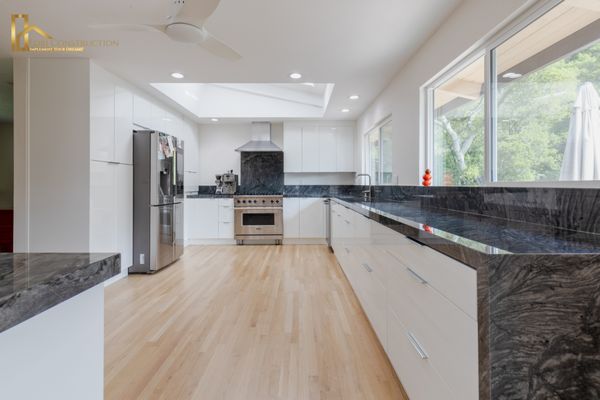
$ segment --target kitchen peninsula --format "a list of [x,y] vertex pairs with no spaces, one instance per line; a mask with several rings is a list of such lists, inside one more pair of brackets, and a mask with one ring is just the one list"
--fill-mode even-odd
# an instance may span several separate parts
[[120,273],[120,254],[61,253],[2,253],[0,257],[0,353],[2,360],[0,364],[0,383],[3,399],[103,399],[104,323],[104,293],[103,282]]

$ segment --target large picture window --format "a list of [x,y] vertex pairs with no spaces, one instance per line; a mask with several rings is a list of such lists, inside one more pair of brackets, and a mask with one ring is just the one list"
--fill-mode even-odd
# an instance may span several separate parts
[[595,0],[566,0],[548,5],[498,40],[489,43],[475,60],[471,59],[437,80],[428,88],[430,109],[428,114],[429,154],[428,166],[432,167],[435,185],[475,185],[498,182],[550,182],[600,180],[600,56],[600,8]]
[[372,183],[377,185],[388,184],[392,184],[392,121],[387,121],[369,132],[365,135],[366,151],[365,158],[366,162],[366,166],[365,170],[369,173],[372,179]]

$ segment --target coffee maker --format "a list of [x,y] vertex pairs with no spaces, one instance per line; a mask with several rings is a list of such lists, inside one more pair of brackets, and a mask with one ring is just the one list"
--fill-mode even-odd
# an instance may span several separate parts
[[216,181],[215,179],[216,187],[216,194],[224,194],[231,195],[235,194],[237,189],[238,183],[238,175],[234,174],[232,169],[229,171],[220,175],[216,175]]

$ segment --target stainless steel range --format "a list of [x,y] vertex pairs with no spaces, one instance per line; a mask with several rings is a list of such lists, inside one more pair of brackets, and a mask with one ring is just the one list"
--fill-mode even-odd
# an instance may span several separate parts
[[247,240],[274,240],[277,244],[281,244],[283,237],[283,196],[279,195],[245,195],[243,196],[234,196],[235,224],[235,239],[238,244],[243,244]]

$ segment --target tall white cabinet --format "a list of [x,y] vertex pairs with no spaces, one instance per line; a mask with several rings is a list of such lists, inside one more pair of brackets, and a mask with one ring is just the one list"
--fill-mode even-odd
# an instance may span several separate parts
[[348,122],[340,122],[336,123],[328,122],[309,123],[299,122],[284,123],[284,173],[322,173],[355,172],[354,153],[355,148],[354,143],[355,132],[354,125]]
[[133,145],[133,94],[106,71],[91,63],[90,74],[90,196],[90,252],[121,252],[121,262],[122,274],[126,274],[127,268],[132,265],[133,206],[133,161],[132,157]]

